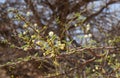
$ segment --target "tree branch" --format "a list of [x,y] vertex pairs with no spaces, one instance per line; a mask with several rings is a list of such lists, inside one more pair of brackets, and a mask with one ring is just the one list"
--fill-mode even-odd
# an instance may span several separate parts
[[31,11],[32,11],[36,21],[39,27],[40,26],[42,29],[43,24],[40,23],[40,18],[39,14],[35,8],[35,6],[34,6],[32,1],[30,0],[24,0],[28,6]]
[[89,21],[93,18],[101,13],[105,8],[114,3],[119,2],[116,0],[112,0],[110,1],[97,12],[87,17],[85,21],[84,20],[83,24]]

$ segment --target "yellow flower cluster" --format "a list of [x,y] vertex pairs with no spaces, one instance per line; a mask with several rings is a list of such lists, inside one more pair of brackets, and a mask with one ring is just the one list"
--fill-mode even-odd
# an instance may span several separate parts
[[65,47],[65,44],[61,44],[60,40],[59,42],[58,40],[57,43],[56,42],[58,49],[59,47],[62,51]]
[[86,28],[87,33],[90,29],[90,25],[89,23],[86,27]]
[[83,36],[85,37],[83,38],[87,38],[92,37],[92,34],[88,34]]
[[65,44],[62,44],[59,46],[62,51],[65,47]]
[[43,43],[41,41],[37,41],[36,43],[37,45],[41,45]]

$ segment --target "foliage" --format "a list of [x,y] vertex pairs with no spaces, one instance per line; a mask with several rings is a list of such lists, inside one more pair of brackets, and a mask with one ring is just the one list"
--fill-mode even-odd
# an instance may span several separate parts
[[[85,10],[87,9],[81,6],[83,6],[87,4],[92,3],[92,0],[88,1],[81,1],[81,4],[75,3],[72,4],[67,0],[64,2],[61,0],[59,1],[55,0],[55,4],[50,3],[49,0],[45,2],[41,0],[40,3],[46,4],[44,8],[45,9],[49,10],[49,8],[51,8],[50,13],[52,9],[53,14],[51,13],[47,14],[46,16],[41,14],[37,11],[38,6],[37,8],[33,3],[35,1],[29,0],[31,1],[24,0],[30,10],[29,12],[26,7],[21,11],[15,8],[10,8],[5,11],[9,14],[11,14],[11,19],[10,17],[9,23],[11,27],[9,28],[7,24],[7,29],[4,31],[0,30],[0,45],[2,45],[2,48],[6,48],[5,52],[7,51],[8,56],[9,51],[12,50],[13,57],[12,59],[12,55],[10,55],[11,59],[9,57],[8,60],[10,61],[6,61],[1,64],[0,63],[0,68],[4,70],[6,70],[6,74],[10,76],[12,78],[24,78],[28,77],[37,78],[41,77],[46,78],[46,77],[51,78],[90,78],[94,77],[99,78],[118,78],[120,77],[119,72],[120,74],[120,51],[119,46],[120,42],[120,38],[119,34],[116,34],[112,32],[108,32],[110,31],[115,28],[112,28],[111,26],[111,30],[105,30],[101,25],[99,18],[100,18],[99,13],[103,14],[104,16],[104,13],[102,13],[102,9],[105,8],[111,4],[118,2],[117,0],[115,1],[110,1],[106,2],[106,6],[104,6],[97,12],[95,11],[89,15],[89,11]],[[96,32],[94,32],[94,29],[99,31],[99,32],[96,36]],[[82,8],[84,9],[83,10],[79,10],[78,6]],[[68,7],[64,9],[60,9],[63,7]],[[39,5],[43,5],[38,3],[39,1],[36,1]],[[77,35],[76,34],[77,32],[81,32]],[[8,58],[3,57],[1,58],[6,59]],[[61,3],[63,4],[61,5],[57,5]],[[55,5],[56,7],[58,9],[55,9]],[[116,36],[111,36],[114,34]],[[0,46],[0,50],[2,50],[1,48]],[[50,20],[46,20],[49,19],[50,17]],[[49,7],[46,6],[49,5]],[[75,6],[70,6],[73,5]],[[3,17],[2,20],[4,19]],[[98,18],[97,20],[95,19]],[[96,26],[99,25],[101,26]],[[75,31],[75,36],[74,34]],[[8,50],[6,49],[9,48]]]

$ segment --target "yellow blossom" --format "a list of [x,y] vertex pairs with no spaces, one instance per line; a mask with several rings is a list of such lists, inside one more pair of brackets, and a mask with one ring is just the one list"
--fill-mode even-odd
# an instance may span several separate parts
[[27,51],[29,49],[26,47],[25,46],[24,51]]
[[56,43],[57,45],[61,45],[61,41],[57,41]]
[[39,33],[39,30],[37,30],[35,31]]
[[55,57],[55,54],[53,53],[51,53],[51,57]]
[[86,31],[89,31],[90,29],[90,25],[89,23],[86,27]]
[[97,65],[95,68],[97,71],[99,69]]
[[54,34],[54,32],[52,31],[51,32],[50,30],[49,35],[51,38]]
[[117,55],[114,54],[111,56],[115,57]]
[[40,45],[41,43],[41,41],[37,41],[36,44]]
[[26,28],[29,26],[26,24],[24,24],[23,27]]
[[76,27],[77,27],[77,24],[73,25]]
[[88,38],[88,35],[84,35],[85,38]]
[[92,34],[88,34],[84,35],[84,38],[87,38],[92,37]]
[[23,33],[24,35],[28,33],[26,32],[25,30]]
[[62,51],[65,47],[65,44],[61,44],[60,46],[59,44],[59,47]]
[[36,23],[34,25],[35,27],[38,26]]
[[32,40],[33,44],[35,41],[36,40]]
[[25,15],[30,16],[31,14],[31,12],[27,12],[27,14]]
[[89,37],[92,37],[92,34],[88,34]]
[[91,70],[94,72],[95,72],[95,69]]
[[112,43],[112,40],[109,40],[108,43]]
[[37,36],[33,35],[32,34],[31,38],[35,38]]

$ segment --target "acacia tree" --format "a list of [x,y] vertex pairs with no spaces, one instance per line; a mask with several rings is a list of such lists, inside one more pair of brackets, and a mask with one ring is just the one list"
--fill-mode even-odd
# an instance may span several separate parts
[[[14,0],[7,0],[3,3],[1,3],[0,16],[0,37],[1,53],[5,56],[6,60],[1,62],[1,67],[7,70],[9,75],[17,77],[36,77],[41,76],[41,71],[47,72],[47,75],[45,73],[44,75],[49,76],[49,73],[51,78],[56,77],[79,77],[84,77],[82,78],[91,77],[119,77],[118,72],[120,67],[118,59],[119,59],[119,44],[120,40],[119,33],[119,12],[120,10],[116,9],[110,9],[114,6],[119,6],[119,0],[65,0],[67,1],[61,0],[18,0],[20,1]],[[37,73],[35,74],[24,74],[20,75],[18,70],[23,71],[28,69],[23,66],[21,70],[18,68],[27,63],[27,67],[31,63],[32,68],[28,71]],[[13,71],[8,70],[9,69],[11,65],[16,65]],[[15,61],[7,65],[8,60],[12,60]],[[12,55],[7,55],[4,53],[15,53]],[[20,63],[16,62],[21,58]],[[40,67],[40,71],[36,69]],[[14,56],[13,59],[9,57]],[[3,54],[3,50],[5,51]],[[39,66],[42,65],[42,67]],[[27,73],[29,72],[24,72]]]

